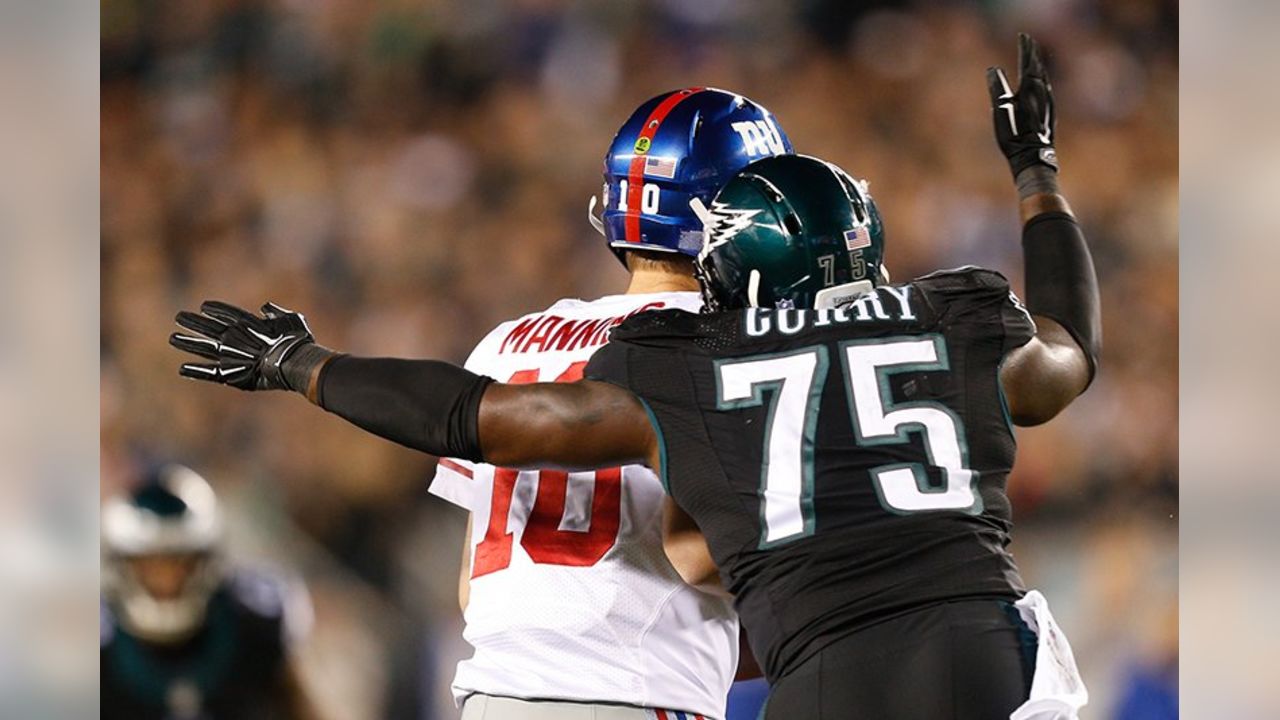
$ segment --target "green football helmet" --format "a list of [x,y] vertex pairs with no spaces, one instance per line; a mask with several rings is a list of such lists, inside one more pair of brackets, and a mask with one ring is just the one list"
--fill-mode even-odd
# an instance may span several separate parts
[[719,191],[709,209],[692,202],[704,225],[704,245],[696,260],[696,273],[702,288],[706,312],[751,307],[782,308],[822,308],[839,306],[889,280],[883,265],[884,233],[881,217],[865,185],[835,165],[810,156],[788,155],[763,159],[746,166]]

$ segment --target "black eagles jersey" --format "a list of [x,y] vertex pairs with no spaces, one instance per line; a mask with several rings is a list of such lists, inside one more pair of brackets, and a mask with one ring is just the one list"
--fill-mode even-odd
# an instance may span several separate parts
[[1004,486],[1014,460],[1015,442],[997,374],[1005,354],[1034,337],[1034,324],[1000,273],[968,267],[935,273],[906,284],[882,287],[843,308],[814,311],[754,309],[705,315],[671,311],[646,312],[623,323],[591,361],[585,376],[625,386],[646,403],[663,443],[663,472],[668,491],[701,528],[769,679],[775,680],[828,642],[878,620],[931,603],[958,598],[1021,596],[1023,587],[1009,552],[1010,509]]
[[289,621],[286,616],[291,589],[272,575],[237,570],[211,597],[206,621],[191,639],[174,645],[157,645],[142,641],[120,626],[105,601],[102,605],[100,690],[101,718],[137,720],[265,720],[288,717],[284,685]]

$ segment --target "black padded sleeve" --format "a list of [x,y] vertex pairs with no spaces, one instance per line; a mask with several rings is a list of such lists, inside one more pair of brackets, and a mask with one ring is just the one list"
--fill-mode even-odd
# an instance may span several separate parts
[[1048,317],[1063,325],[1085,352],[1090,365],[1090,381],[1096,372],[1102,338],[1099,289],[1093,262],[1082,229],[1070,214],[1059,212],[1046,212],[1034,217],[1024,225],[1023,236],[1027,308],[1032,314]]
[[441,361],[385,358],[365,358],[342,355],[329,362],[320,370],[318,404],[325,409],[372,433],[414,449],[437,455],[476,461],[483,461],[479,440],[479,406],[485,390],[493,380]]

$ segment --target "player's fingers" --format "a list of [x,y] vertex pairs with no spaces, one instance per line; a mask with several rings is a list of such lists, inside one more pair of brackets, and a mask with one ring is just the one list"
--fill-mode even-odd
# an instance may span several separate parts
[[241,308],[221,301],[207,301],[201,304],[201,312],[230,325],[241,323],[257,326],[260,322],[260,318]]
[[179,374],[184,377],[212,382],[223,382],[218,366],[209,364],[183,363],[179,369]]
[[175,323],[187,330],[212,338],[217,338],[226,330],[227,324],[207,316],[187,311],[180,311],[175,317]]
[[219,343],[204,337],[196,337],[173,332],[169,338],[170,345],[180,350],[211,360],[217,360],[219,356]]
[[241,362],[252,363],[256,360],[256,356],[252,353],[230,344],[223,343],[219,345],[219,354],[218,359],[226,363],[239,363]]
[[1045,79],[1046,75],[1039,45],[1035,40],[1025,33],[1019,33],[1020,63],[1020,79],[1027,78]]
[[263,315],[269,318],[276,318],[285,315],[291,314],[294,311],[292,311],[279,305],[269,301],[260,308]]
[[239,325],[231,327],[224,335],[221,346],[224,352],[231,350],[241,353],[246,357],[254,357],[253,352],[266,346],[266,342],[260,337],[254,334],[254,329]]
[[223,366],[219,368],[220,382],[230,384],[242,389],[246,389],[245,381],[247,380],[250,368],[246,365],[235,365],[231,366]]
[[991,99],[994,106],[1013,97],[1013,91],[1009,84],[1006,76],[1003,70],[998,67],[992,67],[987,69],[987,83]]

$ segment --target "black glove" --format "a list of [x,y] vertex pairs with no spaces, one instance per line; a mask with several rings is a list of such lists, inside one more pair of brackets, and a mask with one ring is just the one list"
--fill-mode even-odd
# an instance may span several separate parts
[[1008,160],[1015,180],[1024,169],[1038,165],[1057,171],[1058,163],[1053,142],[1053,134],[1056,120],[1051,87],[1041,58],[1039,46],[1029,35],[1019,33],[1019,85],[1016,91],[1011,88],[1003,70],[997,67],[987,68],[987,79],[992,103],[996,139],[1001,150]]
[[264,318],[237,307],[220,301],[206,301],[201,305],[200,314],[184,311],[178,313],[175,320],[178,325],[199,335],[171,334],[169,341],[175,348],[198,356],[213,363],[183,363],[178,372],[185,377],[225,384],[247,391],[277,389],[307,391],[306,378],[287,369],[286,361],[308,353],[311,348],[319,349],[303,316],[268,302],[261,308]]

